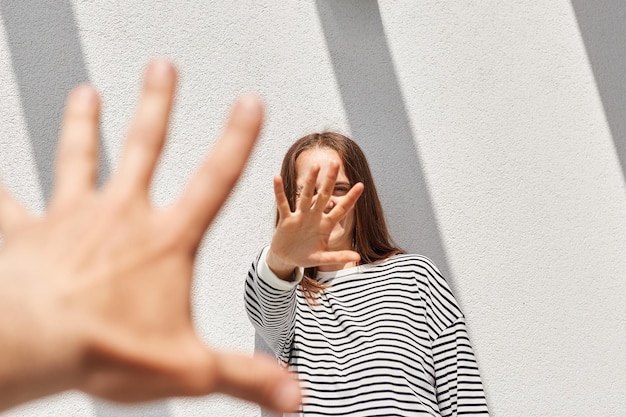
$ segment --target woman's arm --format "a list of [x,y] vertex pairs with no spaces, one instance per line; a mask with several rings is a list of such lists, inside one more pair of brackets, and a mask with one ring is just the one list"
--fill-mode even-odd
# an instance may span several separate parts
[[417,261],[417,271],[424,285],[421,285],[426,303],[426,318],[432,339],[432,355],[434,371],[434,387],[441,416],[445,417],[470,416],[489,416],[488,409],[477,363],[470,342],[463,314],[447,282],[432,261],[420,256]]
[[464,319],[461,317],[442,332],[433,344],[433,354],[435,378],[435,389],[441,415],[445,417],[468,416],[488,416],[489,414],[478,366],[468,336]]
[[250,268],[246,282],[245,295],[245,305],[248,316],[255,328],[263,338],[276,356],[284,362],[288,361],[289,353],[294,335],[295,319],[297,304],[296,288],[303,276],[303,268],[296,268],[291,274],[293,279],[289,281],[281,279],[269,268],[266,260],[270,247],[266,247],[257,258]]

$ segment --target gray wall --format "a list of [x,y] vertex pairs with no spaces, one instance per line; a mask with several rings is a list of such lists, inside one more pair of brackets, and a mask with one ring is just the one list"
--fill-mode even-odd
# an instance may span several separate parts
[[[209,234],[200,255],[193,295],[197,328],[212,346],[253,352],[255,336],[242,307],[242,287],[250,261],[271,236],[274,211],[271,182],[286,148],[297,138],[314,130],[333,129],[354,136],[370,159],[393,235],[404,248],[430,256],[445,272],[465,313],[494,416],[618,416],[626,407],[626,358],[621,350],[626,340],[626,255],[626,95],[625,8],[619,1],[483,2],[436,2],[353,0],[186,2],[60,0],[20,2],[1,0],[0,10],[4,31],[0,33],[0,175],[10,190],[35,211],[42,211],[51,192],[52,162],[63,98],[75,83],[89,80],[103,92],[102,179],[114,169],[124,131],[137,95],[141,70],[151,56],[165,55],[177,61],[182,76],[171,134],[154,183],[154,203],[164,206],[175,198],[217,134],[230,103],[240,93],[254,90],[263,96],[269,109],[263,136],[243,180]],[[219,396],[164,401],[135,407],[116,406],[76,393],[64,393],[10,410],[5,416],[83,415],[88,416],[259,416],[256,406]]]

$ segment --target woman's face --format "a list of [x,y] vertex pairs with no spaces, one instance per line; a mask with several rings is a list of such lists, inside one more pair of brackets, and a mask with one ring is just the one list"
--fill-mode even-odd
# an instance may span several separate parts
[[[301,153],[296,160],[296,187],[298,196],[304,185],[307,174],[313,165],[318,165],[320,170],[317,178],[315,196],[312,201],[312,205],[316,202],[317,189],[321,187],[322,183],[328,172],[332,160],[336,161],[340,167],[333,193],[325,209],[326,213],[332,209],[347,193],[350,189],[351,185],[345,173],[345,169],[338,154],[335,150],[328,148],[313,148]],[[353,207],[335,226],[330,235],[329,242],[329,250],[353,250],[354,211]]]

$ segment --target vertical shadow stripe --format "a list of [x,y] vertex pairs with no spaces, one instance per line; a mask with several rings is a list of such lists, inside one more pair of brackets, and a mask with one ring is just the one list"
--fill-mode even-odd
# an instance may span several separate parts
[[389,224],[392,235],[399,245],[409,252],[420,253],[434,260],[447,278],[452,281],[445,251],[442,242],[409,120],[386,39],[377,0],[315,0],[343,102],[353,134],[353,139],[358,142],[368,157]]
[[572,4],[593,72],[604,110],[621,166],[624,180],[626,183],[626,54],[625,50],[626,40],[626,3],[622,0],[600,0],[596,1],[572,0]]
[[[55,149],[60,128],[65,98],[68,92],[79,83],[89,81],[78,32],[71,4],[68,0],[47,1],[43,0],[23,1],[0,0],[0,9],[10,51],[13,71],[18,85],[23,114],[29,135],[41,190],[46,201],[49,201],[53,186]],[[109,164],[105,155],[100,152],[100,178],[107,178],[109,171]]]

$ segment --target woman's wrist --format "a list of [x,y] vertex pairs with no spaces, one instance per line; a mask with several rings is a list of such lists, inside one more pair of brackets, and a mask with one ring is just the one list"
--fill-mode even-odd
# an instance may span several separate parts
[[272,272],[279,278],[286,281],[293,281],[294,271],[297,267],[297,265],[293,265],[285,262],[278,256],[273,252],[271,246],[266,255],[266,261],[267,265]]

